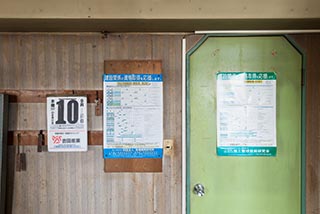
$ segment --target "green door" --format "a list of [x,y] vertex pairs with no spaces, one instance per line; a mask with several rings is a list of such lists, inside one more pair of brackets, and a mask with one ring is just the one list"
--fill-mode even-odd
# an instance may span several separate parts
[[[304,213],[304,170],[303,166],[304,160],[303,120],[302,55],[284,36],[248,37],[220,37],[206,36],[191,50],[187,54],[187,214],[299,214]],[[217,156],[217,92],[217,73],[223,72],[274,72],[276,76],[276,136],[277,152],[275,156]],[[197,190],[193,189],[198,183]]]

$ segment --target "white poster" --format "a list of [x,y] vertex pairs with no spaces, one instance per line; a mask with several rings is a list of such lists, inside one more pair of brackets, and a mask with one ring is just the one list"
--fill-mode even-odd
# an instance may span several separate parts
[[220,156],[275,156],[277,151],[276,142],[276,74],[273,72],[221,72],[217,74],[217,154]]
[[87,151],[88,144],[87,135],[87,98],[84,96],[54,96],[50,97],[47,97],[47,116],[48,138],[48,152],[64,152],[83,151]]
[[104,158],[162,158],[163,126],[163,99],[162,74],[121,74],[117,75],[109,74],[105,74],[104,77],[104,149]]

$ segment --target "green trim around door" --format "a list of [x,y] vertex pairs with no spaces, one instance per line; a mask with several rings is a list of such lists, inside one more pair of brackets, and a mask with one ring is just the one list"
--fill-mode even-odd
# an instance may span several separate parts
[[302,56],[302,66],[301,70],[302,74],[302,84],[301,91],[302,95],[301,110],[302,108],[301,117],[302,126],[301,135],[301,168],[302,166],[301,173],[301,214],[306,214],[306,87],[307,83],[306,78],[307,78],[306,73],[306,55],[305,53],[299,46],[295,41],[295,40],[288,35],[284,36],[288,41]]
[[[187,73],[186,77],[187,85],[187,105],[186,109],[187,127],[187,140],[186,153],[187,161],[187,165],[186,176],[187,174],[186,186],[187,214],[202,214],[200,213],[190,213],[191,188],[190,175],[190,121],[191,116],[190,113],[190,59],[191,55],[195,53],[208,39],[214,37],[233,38],[237,37],[241,38],[246,37],[258,37],[262,38],[267,37],[282,37],[286,39],[291,45],[300,54],[302,58],[302,62],[301,69],[302,75],[301,98],[301,152],[301,179],[300,184],[301,196],[301,202],[300,206],[301,210],[301,214],[306,214],[306,190],[305,186],[306,180],[306,166],[305,168],[306,161],[306,157],[305,139],[306,133],[305,126],[306,114],[305,109],[306,99],[305,88],[306,90],[305,61],[305,56],[303,52],[294,42],[290,37],[283,35],[266,36],[254,35],[206,35],[191,49],[187,52],[186,59],[186,69]],[[249,156],[245,158],[250,158]]]

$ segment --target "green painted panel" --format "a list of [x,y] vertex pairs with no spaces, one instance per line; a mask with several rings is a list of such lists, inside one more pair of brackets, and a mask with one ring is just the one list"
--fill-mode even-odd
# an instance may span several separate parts
[[[188,73],[188,164],[188,187],[189,213],[196,214],[301,214],[301,103],[302,99],[301,90],[301,78],[302,56],[284,37],[278,36],[276,37],[208,37],[204,43],[188,57],[189,62]],[[273,157],[228,157],[216,155],[216,72],[249,72],[277,72],[277,155]],[[205,186],[206,194],[202,198],[192,193],[193,186],[199,182]]]

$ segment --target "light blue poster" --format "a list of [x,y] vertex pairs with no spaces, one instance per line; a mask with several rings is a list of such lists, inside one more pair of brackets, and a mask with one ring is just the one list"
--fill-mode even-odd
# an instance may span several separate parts
[[103,76],[104,88],[104,118],[103,122],[104,132],[104,158],[161,158],[163,151],[163,89],[162,74],[106,74]]
[[273,72],[219,72],[217,75],[217,155],[222,156],[275,156],[277,151],[276,140],[276,74]]

